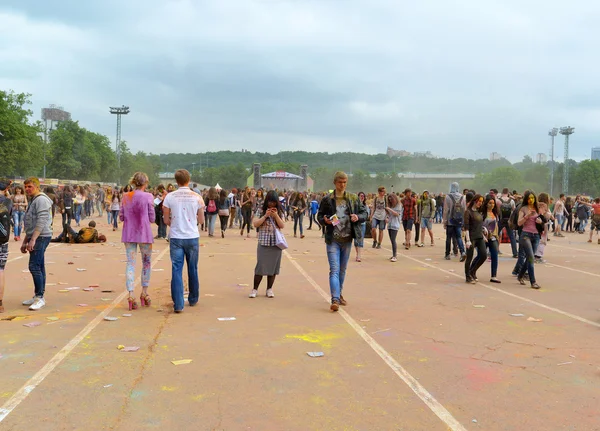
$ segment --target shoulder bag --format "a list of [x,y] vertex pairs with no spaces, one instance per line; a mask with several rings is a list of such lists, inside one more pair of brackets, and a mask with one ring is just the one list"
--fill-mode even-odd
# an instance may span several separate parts
[[273,225],[275,229],[276,245],[279,249],[284,250],[288,248],[288,245],[285,236],[271,218],[270,219],[270,220]]

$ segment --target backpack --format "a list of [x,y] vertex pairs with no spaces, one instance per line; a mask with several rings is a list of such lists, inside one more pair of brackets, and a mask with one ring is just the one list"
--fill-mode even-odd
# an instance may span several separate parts
[[462,225],[464,220],[464,212],[462,207],[462,203],[463,195],[457,201],[451,193],[448,195],[452,201],[452,208],[451,206],[448,220],[451,225],[458,226]]
[[7,199],[0,198],[0,244],[5,244],[9,241],[10,231],[11,218],[10,213],[11,202]]
[[500,199],[501,203],[501,208],[500,206],[501,213],[501,217],[504,221],[509,219],[511,215],[513,210],[512,203],[512,199],[508,198],[507,202],[502,199]]
[[218,210],[217,209],[216,205],[215,200],[210,199],[212,200],[209,200],[209,203],[207,207],[207,212],[210,213],[214,213]]
[[510,215],[509,220],[509,228],[512,230],[517,230],[518,228],[518,220],[519,212],[522,207],[522,205],[517,205]]

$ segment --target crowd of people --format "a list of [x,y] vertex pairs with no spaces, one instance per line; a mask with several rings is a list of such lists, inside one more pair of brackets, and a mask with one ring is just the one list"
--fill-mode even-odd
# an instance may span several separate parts
[[[389,192],[383,185],[374,193],[347,193],[348,176],[340,171],[333,178],[334,191],[319,193],[255,189],[248,187],[227,191],[216,186],[200,191],[191,181],[189,172],[182,169],[175,173],[176,184],[160,185],[151,189],[146,173],[137,172],[126,187],[121,188],[96,185],[66,186],[60,189],[45,187],[43,191],[37,178],[29,178],[21,185],[0,179],[0,313],[4,310],[2,303],[5,283],[4,271],[8,257],[8,243],[12,227],[14,241],[21,241],[21,252],[29,254],[29,268],[34,284],[34,297],[23,302],[31,311],[45,307],[45,251],[50,242],[93,243],[106,241],[106,236],[98,232],[94,219],[81,229],[81,221],[106,212],[108,225],[115,231],[122,227],[121,237],[127,255],[126,276],[129,310],[152,304],[149,291],[153,242],[162,239],[168,241],[172,266],[171,289],[174,311],[179,314],[184,308],[183,265],[188,264],[188,306],[196,305],[199,298],[198,262],[200,232],[206,232],[209,238],[215,237],[217,218],[220,223],[220,237],[224,238],[228,229],[239,229],[240,235],[250,238],[253,230],[257,240],[257,261],[250,298],[256,298],[262,279],[267,276],[266,297],[274,298],[274,284],[281,267],[282,251],[288,246],[282,232],[287,222],[293,222],[293,237],[305,238],[304,216],[309,219],[308,231],[317,228],[325,242],[330,270],[331,311],[347,304],[342,293],[353,244],[357,262],[362,262],[365,239],[370,238],[374,249],[381,249],[386,228],[391,249],[390,262],[398,261],[398,232],[402,227],[404,234],[402,245],[407,252],[413,247],[435,246],[433,225],[440,222],[445,230],[445,260],[451,260],[453,255],[463,263],[466,283],[478,283],[478,270],[490,260],[490,282],[499,283],[498,266],[502,243],[509,244],[513,258],[517,259],[512,273],[521,284],[540,289],[535,277],[535,264],[544,262],[544,251],[550,235],[561,237],[565,231],[583,233],[591,220],[588,243],[600,229],[600,198],[568,197],[561,194],[556,201],[546,193],[535,194],[531,189],[521,194],[506,188],[500,193],[495,188],[483,194],[467,189],[460,191],[459,183],[452,183],[448,194],[432,195],[426,190],[419,194],[408,188],[401,192]],[[138,302],[134,294],[135,265],[138,250],[142,259],[141,294]],[[52,225],[56,211],[62,220],[62,232],[53,239]],[[79,230],[72,229],[73,219]]]

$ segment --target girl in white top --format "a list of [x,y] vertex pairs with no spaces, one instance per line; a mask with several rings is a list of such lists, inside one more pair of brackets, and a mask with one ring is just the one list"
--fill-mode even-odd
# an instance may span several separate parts
[[397,244],[396,240],[397,234],[400,228],[403,212],[402,204],[394,193],[390,193],[387,197],[385,210],[388,216],[387,228],[392,248],[393,255],[390,259],[391,262],[397,262]]

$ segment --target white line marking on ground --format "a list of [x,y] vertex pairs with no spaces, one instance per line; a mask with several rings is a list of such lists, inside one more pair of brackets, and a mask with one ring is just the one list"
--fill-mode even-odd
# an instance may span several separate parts
[[[0,409],[0,423],[22,402],[26,399],[29,394],[60,364],[70,353],[104,318],[107,315],[128,295],[128,291],[123,291],[106,309],[101,312],[91,321],[53,357],[10,398]],[[152,268],[158,261],[169,249],[166,248],[160,253],[152,263]],[[136,281],[136,286],[140,281],[140,277]]]
[[600,274],[594,273],[589,272],[572,268],[566,266],[562,266],[549,261],[544,265],[551,268],[552,267],[556,267],[572,271],[577,272],[596,277],[600,277]]
[[[18,260],[22,259],[28,255],[28,253],[26,253],[12,259],[7,260],[7,264],[8,263]],[[51,248],[57,247],[59,245],[57,244],[52,244],[47,247],[47,250]]]
[[[568,312],[544,304],[495,287],[486,284],[479,281],[476,285],[469,285],[472,286],[482,286],[486,288],[529,303],[545,309],[565,316],[578,321],[584,323],[600,328],[600,323],[595,322]],[[420,260],[402,253],[398,253],[400,256],[434,269],[436,269],[447,274],[455,277],[462,278],[463,276],[454,272],[451,272],[444,269]],[[391,250],[381,247],[383,249],[391,252]],[[600,276],[600,275],[589,273],[592,275]],[[565,267],[567,269],[574,269]]]
[[564,246],[560,244],[553,244],[554,247],[559,248],[563,248],[571,250],[579,251],[596,254],[600,254],[600,251],[589,250],[576,248],[572,247]]
[[[341,309],[338,312],[344,319],[357,333],[384,361],[397,375],[431,410],[438,417],[453,431],[466,431],[466,428],[440,403],[405,369],[374,339],[366,332],[362,328],[348,313]],[[315,281],[310,276],[296,261],[291,259],[289,252],[283,251],[290,262],[324,299],[329,305],[330,301],[330,295],[321,288],[319,284]]]

